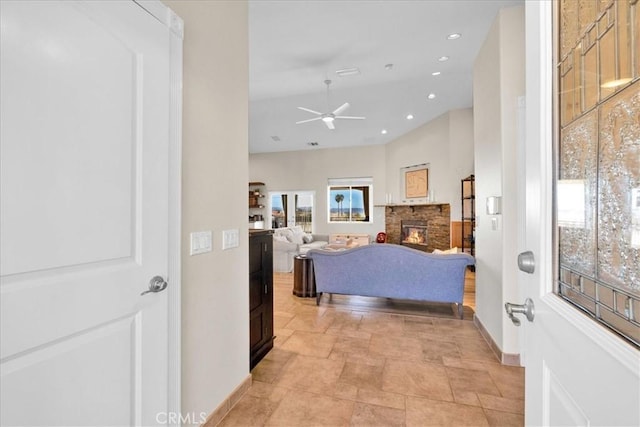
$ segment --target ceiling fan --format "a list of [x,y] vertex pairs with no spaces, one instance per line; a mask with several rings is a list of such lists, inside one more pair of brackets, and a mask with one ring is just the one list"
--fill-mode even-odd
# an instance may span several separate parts
[[[364,120],[366,117],[349,116],[345,116],[339,115],[343,112],[351,105],[347,102],[331,112],[323,113],[316,111],[303,107],[298,107],[298,109],[314,114],[318,116],[313,118],[296,122],[298,124],[310,122],[318,120],[322,120],[329,129],[333,130],[335,129],[334,120],[339,119],[347,119]],[[329,105],[329,87],[332,81],[327,79],[323,81],[327,86],[327,99]]]

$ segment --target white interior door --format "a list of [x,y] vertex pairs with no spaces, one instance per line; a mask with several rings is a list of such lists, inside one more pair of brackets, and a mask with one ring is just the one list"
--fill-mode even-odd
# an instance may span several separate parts
[[553,129],[552,92],[552,2],[526,2],[527,61],[526,202],[524,208],[526,219],[526,230],[523,249],[532,251],[536,259],[535,273],[520,273],[519,282],[522,298],[531,298],[535,305],[535,319],[530,323],[523,319],[525,377],[526,391],[525,420],[527,425],[535,426],[562,425],[640,425],[640,352],[556,296],[552,291],[552,280],[554,276],[552,226],[552,185],[553,181],[552,144]]
[[142,295],[153,276],[168,277],[168,170],[170,95],[169,29],[133,1],[78,2],[66,1],[1,1],[1,11],[1,271],[1,425],[156,425],[158,413],[167,410],[168,347],[167,342],[167,291]]

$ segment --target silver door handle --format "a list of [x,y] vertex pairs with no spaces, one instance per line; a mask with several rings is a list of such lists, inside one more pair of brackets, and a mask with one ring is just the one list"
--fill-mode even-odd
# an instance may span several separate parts
[[140,294],[141,296],[146,294],[149,293],[157,293],[163,291],[168,285],[166,281],[160,276],[155,276],[150,280],[148,285],[149,289],[145,291]]
[[515,317],[515,314],[524,314],[529,322],[532,322],[535,316],[535,309],[533,301],[529,298],[527,298],[524,304],[520,305],[519,304],[505,303],[505,310],[507,314],[512,321],[516,326],[520,326],[521,322],[519,318]]

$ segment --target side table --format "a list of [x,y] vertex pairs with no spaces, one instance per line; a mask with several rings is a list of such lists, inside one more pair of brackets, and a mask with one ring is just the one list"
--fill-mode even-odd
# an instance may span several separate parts
[[316,289],[314,272],[312,259],[302,255],[298,255],[294,257],[294,280],[293,295],[300,297],[316,297]]

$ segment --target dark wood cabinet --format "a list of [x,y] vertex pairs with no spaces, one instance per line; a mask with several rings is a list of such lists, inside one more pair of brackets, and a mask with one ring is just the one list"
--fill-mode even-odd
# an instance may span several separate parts
[[250,370],[273,348],[273,243],[271,230],[250,230],[249,245],[249,297],[250,319]]

